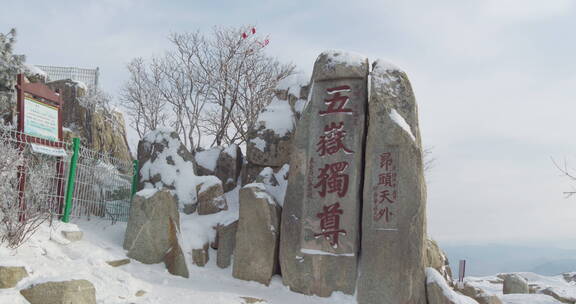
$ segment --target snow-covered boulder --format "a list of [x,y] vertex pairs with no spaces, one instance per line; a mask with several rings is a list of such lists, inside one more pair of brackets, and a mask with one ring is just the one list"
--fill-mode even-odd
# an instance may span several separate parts
[[28,276],[28,272],[27,272],[25,267],[21,266],[0,266],[0,289],[11,288],[15,287],[21,280]]
[[471,298],[460,294],[451,289],[445,280],[439,272],[433,268],[428,267],[430,268],[426,268],[426,291],[428,302],[428,304],[478,304],[478,302]]
[[160,189],[165,188],[175,190],[175,194],[181,207],[187,204],[192,204],[196,203],[196,184],[198,180],[196,177],[196,166],[194,157],[180,141],[177,133],[166,129],[158,129],[147,134],[138,144],[138,158],[140,166],[138,189],[151,188],[155,188]]
[[431,267],[437,270],[445,279],[451,286],[452,278],[452,273],[447,256],[439,246],[435,240],[428,238],[426,242],[426,252],[425,256],[426,260],[425,267]]
[[464,295],[474,299],[480,304],[502,304],[502,302],[498,296],[494,294],[490,294],[490,293],[474,285],[467,281],[466,282],[458,284],[454,286],[456,290]]
[[198,205],[197,210],[199,215],[204,215],[217,213],[223,210],[227,210],[228,208],[223,188],[222,183],[217,177],[213,176],[206,176],[202,178],[202,182],[197,183],[197,195]]
[[216,147],[206,150],[197,152],[195,158],[197,165],[197,173],[201,176],[206,176],[213,175],[217,177],[222,181],[225,193],[235,188],[242,169],[243,155],[238,145],[233,144],[225,148],[223,147]]
[[96,304],[96,291],[94,285],[90,282],[86,280],[70,280],[72,281],[51,282],[41,283],[20,291],[20,292],[29,303],[34,304],[61,304],[65,303],[84,304]]
[[171,273],[187,277],[188,273],[185,263],[181,242],[180,221],[176,198],[169,190],[145,189],[136,193],[133,199],[128,223],[123,246],[128,252],[127,256],[146,264],[152,264],[164,262]]
[[256,124],[249,134],[250,139],[247,144],[247,160],[255,165],[279,167],[289,162],[292,145],[292,137],[295,127],[295,118],[294,113],[288,102],[275,98],[269,105],[265,107],[259,115]]
[[528,282],[523,277],[518,274],[506,274],[502,276],[504,280],[503,285],[503,294],[529,294],[529,289]]
[[236,278],[249,281],[256,281],[263,284],[268,285],[272,277],[278,271],[278,254],[281,208],[274,198],[266,192],[266,187],[262,184],[248,184],[240,190],[240,214],[236,236],[236,245],[234,255],[233,276]]

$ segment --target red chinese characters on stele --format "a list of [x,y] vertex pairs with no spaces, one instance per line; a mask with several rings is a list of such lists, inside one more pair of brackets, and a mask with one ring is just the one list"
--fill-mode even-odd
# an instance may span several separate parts
[[395,153],[389,152],[384,152],[379,155],[379,167],[378,182],[375,188],[373,211],[373,218],[374,222],[384,221],[384,223],[390,223],[394,214],[392,206],[397,202],[397,169],[394,157]]
[[[340,198],[344,197],[348,194],[349,186],[349,175],[347,172],[350,165],[348,161],[344,160],[327,163],[318,168],[317,182],[313,186],[322,198],[329,197]],[[345,145],[346,133],[344,121],[330,121],[325,126],[316,144],[316,151],[321,158],[328,156],[338,155],[340,153],[345,156],[355,153]],[[339,237],[346,234],[346,230],[340,227],[341,216],[344,216],[344,211],[339,202],[325,204],[322,208],[323,212],[317,213],[316,217],[320,219],[320,232],[313,235],[317,238],[321,237],[329,241],[330,246],[334,248],[339,248]],[[346,85],[342,85],[326,89],[328,96],[324,101],[326,107],[318,112],[319,116],[328,118],[333,116],[330,114],[353,114],[353,109],[346,107],[350,97],[343,94],[348,94],[352,91],[350,86]]]

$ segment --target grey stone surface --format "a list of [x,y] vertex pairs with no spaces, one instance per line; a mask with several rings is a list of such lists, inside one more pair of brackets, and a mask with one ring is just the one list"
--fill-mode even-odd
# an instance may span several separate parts
[[[262,112],[258,118],[253,129],[249,130],[249,139],[246,146],[247,150],[247,158],[248,162],[261,166],[267,166],[280,167],[289,162],[292,145],[293,130],[295,119],[295,115],[288,101],[274,99],[271,104],[262,109]],[[266,112],[274,112],[274,115],[287,115],[292,121],[292,129],[284,134],[277,134],[276,131],[268,126],[269,122],[265,120]]]
[[243,155],[241,150],[238,145],[233,144],[233,145],[223,149],[219,156],[214,174],[216,176],[221,180],[223,184],[224,192],[227,192],[235,188],[242,169],[243,159]]
[[179,224],[180,222],[176,199],[172,193],[168,190],[159,190],[149,197],[143,196],[140,192],[135,195],[133,199],[123,247],[128,251],[127,256],[146,264],[152,264],[164,262],[170,272],[177,275],[186,276],[187,271],[182,250],[178,242],[180,230]]
[[426,241],[425,267],[431,267],[437,270],[445,279],[449,285],[452,285],[452,273],[447,256],[443,250],[439,246],[436,241],[429,238]]
[[465,281],[464,284],[456,284],[455,289],[462,294],[471,298],[475,300],[480,304],[503,304],[499,297],[495,295],[491,295],[487,293],[481,289],[472,285]]
[[276,273],[278,266],[278,250],[281,208],[272,196],[266,192],[264,185],[260,184],[250,184],[240,189],[240,207],[234,254],[233,276],[239,279],[251,281],[256,281],[263,284],[268,285],[272,277]]
[[34,285],[26,289],[19,291],[26,300],[32,304],[96,304],[96,290],[92,283],[86,280],[70,280],[72,281],[50,282]]
[[228,208],[222,184],[220,180],[215,183],[201,183],[197,185],[198,198],[198,202],[197,211],[199,215],[204,215],[217,213],[223,210],[227,210]]
[[[363,142],[364,140],[368,63],[366,58],[336,51],[323,52],[315,62],[312,80],[311,98],[297,125],[290,163],[290,171],[282,218],[280,258],[283,282],[292,290],[304,294],[312,294],[324,297],[330,296],[334,290],[353,295],[356,286],[357,260],[359,243],[360,194],[362,175]],[[328,219],[337,216],[339,225],[322,230],[322,224],[331,223],[320,218]],[[347,191],[336,186],[347,184]],[[322,170],[327,173],[329,179],[323,178]],[[327,145],[330,149],[324,149]],[[330,218],[325,216],[331,214]]]
[[80,241],[83,237],[83,232],[81,231],[61,231],[62,235],[68,240],[73,242],[78,241]]
[[164,257],[164,262],[166,267],[171,274],[181,276],[187,278],[189,277],[189,272],[185,260],[185,256],[180,243],[179,244],[179,239],[180,232],[177,224],[172,218],[169,224],[169,235],[170,249],[166,253]]
[[527,281],[521,276],[517,274],[504,274],[503,291],[504,294],[529,294],[529,289]]
[[[243,165],[243,166],[241,174],[242,178],[242,186],[244,186],[251,183],[255,183],[260,182],[258,179],[261,172],[265,169],[269,167],[269,166],[264,166],[258,165],[248,162]],[[283,167],[270,167],[274,172],[275,173],[277,173]]]
[[238,220],[226,226],[222,225],[218,226],[217,235],[218,242],[217,261],[217,266],[221,268],[226,268],[230,266],[232,257],[236,242],[236,236],[238,224]]
[[422,149],[418,124],[417,106],[411,86],[405,73],[381,61],[376,61],[373,65],[370,98],[368,104],[369,117],[366,143],[362,227],[362,258],[359,265],[359,277],[357,294],[358,304],[373,304],[426,303],[424,263],[426,228],[426,189],[423,171]]
[[15,287],[21,280],[28,276],[28,274],[25,267],[19,266],[0,266],[0,289],[11,288]]
[[192,249],[192,258],[193,264],[194,264],[200,267],[204,267],[207,263],[209,260],[209,244],[207,243],[205,244],[204,244],[202,248],[198,248]]

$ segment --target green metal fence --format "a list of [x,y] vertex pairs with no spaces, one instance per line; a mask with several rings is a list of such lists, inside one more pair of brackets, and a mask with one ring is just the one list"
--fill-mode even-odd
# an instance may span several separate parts
[[[38,148],[38,143],[31,143],[24,134],[0,126],[0,149],[10,149],[19,151],[23,163],[13,166],[17,173],[12,176],[13,181],[9,181],[11,186],[0,188],[0,197],[11,198],[22,201],[14,205],[26,206],[26,200],[30,206],[34,198],[34,206],[38,206],[38,201],[49,210],[52,214],[61,216],[62,221],[67,222],[72,218],[91,218],[96,217],[108,219],[114,222],[128,220],[131,198],[136,188],[138,166],[136,161],[132,162],[115,158],[105,153],[94,151],[82,146],[79,139],[74,139],[72,144],[60,143],[66,154],[58,156],[47,154]],[[29,190],[39,187],[30,181],[31,177],[41,181],[42,190],[40,194]],[[23,214],[25,210],[19,210]]]

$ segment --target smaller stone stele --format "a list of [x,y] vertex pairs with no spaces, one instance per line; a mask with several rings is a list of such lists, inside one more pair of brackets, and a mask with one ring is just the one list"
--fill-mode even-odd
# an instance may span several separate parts
[[196,186],[198,202],[197,210],[199,215],[204,215],[217,213],[223,210],[227,210],[228,206],[224,194],[222,183],[217,177],[213,176],[206,176],[202,178],[205,180]]
[[217,255],[217,266],[221,268],[228,268],[231,263],[231,259],[235,246],[238,221],[232,223],[227,225],[219,225],[217,229],[218,248]]
[[529,287],[527,281],[521,276],[517,274],[506,274],[502,276],[504,280],[503,285],[503,294],[529,294]]
[[84,304],[96,304],[96,291],[94,285],[90,282],[86,280],[70,280],[72,281],[50,282],[34,285],[26,289],[20,291],[21,295],[29,302],[32,304],[61,304],[65,303]]
[[81,231],[61,231],[62,235],[68,240],[72,242],[80,241],[83,237],[83,232]]
[[119,259],[121,260],[106,261],[107,264],[113,267],[117,267],[125,265],[130,263],[130,259]]
[[208,263],[209,259],[209,244],[207,243],[205,244],[204,244],[202,248],[200,248],[192,249],[192,258],[193,264],[194,264],[200,267],[203,267]]
[[278,270],[278,254],[281,207],[271,195],[267,193],[264,184],[248,184],[240,190],[240,206],[238,226],[236,236],[236,244],[234,254],[233,276],[236,278],[249,281],[256,281],[268,286],[272,277]]
[[28,274],[25,267],[19,266],[0,266],[0,289],[11,288],[15,287],[21,280],[28,276]]

